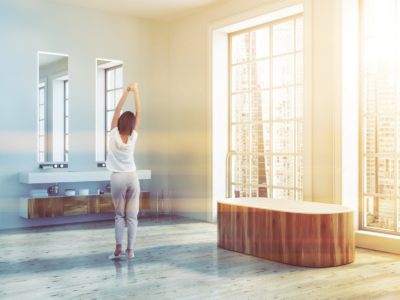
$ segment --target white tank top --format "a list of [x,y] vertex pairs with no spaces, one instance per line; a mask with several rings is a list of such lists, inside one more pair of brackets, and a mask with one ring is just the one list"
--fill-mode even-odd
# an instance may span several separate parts
[[106,164],[107,169],[114,172],[131,172],[136,170],[136,166],[134,160],[134,149],[138,134],[134,129],[132,133],[128,138],[126,145],[122,140],[117,127],[116,127],[108,134],[109,138],[109,143],[107,151],[107,155]]

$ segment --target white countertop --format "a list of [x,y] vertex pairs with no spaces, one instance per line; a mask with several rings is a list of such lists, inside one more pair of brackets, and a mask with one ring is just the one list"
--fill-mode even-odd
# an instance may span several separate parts
[[[107,170],[97,171],[63,171],[61,172],[57,170],[43,170],[42,172],[24,173],[23,172],[19,173],[19,182],[28,184],[51,183],[74,182],[82,182],[105,181],[110,181],[111,171]],[[151,179],[151,170],[136,170],[138,175],[139,179]]]
[[329,204],[313,202],[299,201],[281,199],[263,198],[229,198],[227,199],[221,199],[217,200],[218,203],[250,207],[270,210],[286,212],[294,213],[311,214],[324,214],[343,213],[355,211],[348,207],[340,205]]

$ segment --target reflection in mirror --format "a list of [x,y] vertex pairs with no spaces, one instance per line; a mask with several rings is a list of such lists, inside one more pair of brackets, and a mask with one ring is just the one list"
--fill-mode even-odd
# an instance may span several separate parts
[[[122,61],[114,61],[101,59],[97,59],[96,62],[96,138],[96,161],[100,161],[102,162],[106,160],[106,156],[108,144],[108,134],[110,130],[111,124],[115,109],[124,92],[123,85],[123,68]],[[121,109],[121,115],[123,112]]]
[[38,59],[39,76],[38,87],[38,139],[39,143],[38,152],[38,162],[68,162],[69,133],[68,129],[69,121],[68,109],[69,105],[68,60],[68,55],[53,54],[38,52]]

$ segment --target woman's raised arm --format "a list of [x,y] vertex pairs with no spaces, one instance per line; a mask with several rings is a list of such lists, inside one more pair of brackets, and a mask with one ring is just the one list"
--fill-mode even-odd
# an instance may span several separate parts
[[128,88],[127,88],[119,101],[114,113],[111,125],[110,131],[114,129],[114,128],[118,126],[118,118],[119,120],[121,110],[125,102],[130,90],[131,90],[129,85]]
[[138,131],[140,126],[141,116],[141,107],[138,89],[137,84],[137,82],[134,82],[130,84],[129,88],[133,91],[135,100],[136,115],[136,119],[134,129],[137,133]]

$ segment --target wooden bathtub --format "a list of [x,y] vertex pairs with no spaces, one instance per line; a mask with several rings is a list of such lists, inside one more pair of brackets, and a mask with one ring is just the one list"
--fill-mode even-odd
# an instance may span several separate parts
[[292,265],[311,267],[331,267],[352,263],[355,258],[355,248],[354,211],[346,206],[308,202],[301,202],[289,200],[258,198],[232,198],[218,200],[218,247]]

